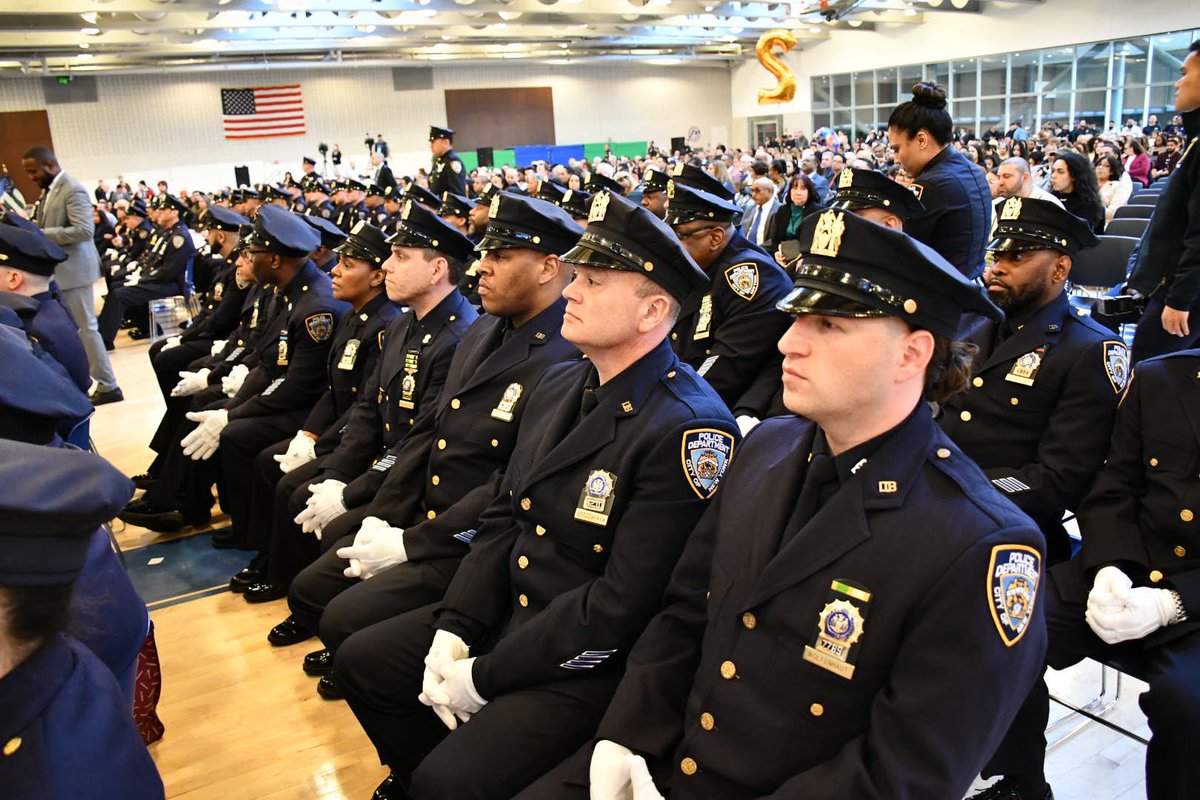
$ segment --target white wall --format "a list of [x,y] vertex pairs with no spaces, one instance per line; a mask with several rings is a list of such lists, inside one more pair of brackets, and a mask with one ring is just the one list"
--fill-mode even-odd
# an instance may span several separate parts
[[1047,0],[1039,3],[987,2],[983,14],[926,13],[924,25],[882,25],[874,31],[833,30],[829,39],[810,43],[783,56],[797,76],[798,89],[794,101],[786,105],[757,105],[756,88],[774,86],[774,77],[752,57],[734,68],[731,79],[731,104],[736,141],[745,139],[745,118],[783,113],[785,127],[811,132],[811,76],[929,62],[1132,37],[1200,27],[1200,3],[1176,0]]
[[[102,177],[111,181],[119,173],[131,181],[167,179],[173,188],[213,189],[233,182],[233,165],[249,165],[252,183],[276,178],[287,169],[298,175],[301,155],[317,157],[318,142],[335,143],[364,170],[368,167],[363,136],[382,132],[392,148],[391,164],[396,172],[413,172],[429,163],[428,126],[446,122],[443,90],[497,87],[552,86],[557,143],[653,140],[664,143],[698,126],[702,143],[727,139],[730,116],[729,70],[723,65],[666,67],[624,62],[555,66],[504,63],[482,66],[434,66],[433,90],[395,92],[390,68],[343,68],[98,76],[98,103],[46,106],[38,78],[0,79],[0,111],[47,109],[55,148],[65,169],[90,185]],[[302,85],[308,133],[305,137],[226,142],[222,134],[220,88],[298,83]]]

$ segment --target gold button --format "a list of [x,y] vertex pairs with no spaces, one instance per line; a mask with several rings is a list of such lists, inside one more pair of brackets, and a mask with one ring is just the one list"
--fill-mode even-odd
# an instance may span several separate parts
[[11,756],[19,750],[22,744],[22,740],[21,737],[14,737],[6,742],[3,749],[4,756]]
[[593,547],[594,552],[597,553],[602,553],[604,548],[603,547],[603,546],[599,544],[595,544]]
[[1154,570],[1149,573],[1149,578],[1152,583],[1156,583],[1161,582],[1164,576],[1162,572],[1158,570]]
[[518,565],[520,569],[526,569],[529,564],[529,560],[527,556],[522,555],[518,559]]
[[914,314],[918,309],[918,305],[915,300],[910,298],[904,301],[903,306],[904,311],[909,314]]
[[436,518],[436,511],[432,509],[427,512],[427,519],[432,520]]
[[460,400],[457,398],[453,398],[450,403],[451,408],[456,410],[460,408],[461,404]]
[[1175,546],[1173,551],[1176,556],[1180,558],[1184,558],[1187,553],[1186,548],[1180,545]]
[[703,712],[700,718],[701,727],[706,731],[712,731],[715,726],[715,719],[709,712]]
[[390,431],[391,430],[390,423],[385,423],[385,431]]
[[490,443],[494,447],[498,447],[499,443],[498,439],[493,438]]
[[749,630],[752,630],[756,628],[757,622],[755,615],[749,612],[745,612],[742,616],[741,620],[744,627]]
[[672,370],[667,373],[667,377],[668,379],[672,379],[677,375],[676,371]]
[[823,715],[824,711],[823,705],[819,703],[813,703],[810,707],[810,713],[814,716],[819,717]]
[[950,449],[944,448],[939,448],[936,452],[937,457],[941,459],[945,459],[950,457],[951,453]]
[[528,597],[524,594],[520,594],[518,597],[519,604],[523,607],[527,607],[529,603]]
[[698,770],[698,766],[694,759],[688,757],[681,760],[680,767],[684,775],[690,776],[694,775]]
[[960,414],[960,419],[965,422],[970,420],[972,416],[969,411],[964,410]]
[[410,418],[409,421],[410,426],[414,425],[415,421],[415,419],[414,418]]
[[1189,509],[1184,508],[1180,512],[1180,516],[1181,520],[1185,522],[1189,522],[1193,521],[1194,517],[1194,513]]
[[526,497],[520,500],[520,505],[521,509],[527,512],[531,510],[532,504],[530,498]]
[[437,448],[440,450],[444,450],[447,445],[446,439],[439,439],[437,442]]
[[720,667],[720,672],[723,678],[727,680],[733,679],[736,675],[736,665],[731,661],[724,661]]
[[1010,400],[1010,404],[1014,406],[1018,405],[1019,403],[1019,398],[1013,396]]
[[547,531],[543,526],[537,525],[535,528],[536,535],[540,536],[544,536]]
[[678,334],[673,332],[671,335],[672,342],[678,340]]
[[1157,458],[1151,458],[1149,461],[1150,466],[1154,467],[1158,466],[1159,462]]
[[431,481],[432,485],[436,486],[440,484],[440,478],[438,475],[434,475],[433,477],[432,475]]
[[972,382],[972,385],[977,388],[983,386],[983,379],[979,377],[975,377]]

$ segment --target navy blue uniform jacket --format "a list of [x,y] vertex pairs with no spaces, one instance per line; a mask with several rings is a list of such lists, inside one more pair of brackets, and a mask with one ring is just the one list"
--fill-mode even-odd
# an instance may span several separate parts
[[949,145],[930,161],[914,180],[911,188],[925,207],[926,213],[905,222],[905,232],[937,251],[969,279],[977,278],[983,273],[985,248],[991,223],[992,197],[983,171]]

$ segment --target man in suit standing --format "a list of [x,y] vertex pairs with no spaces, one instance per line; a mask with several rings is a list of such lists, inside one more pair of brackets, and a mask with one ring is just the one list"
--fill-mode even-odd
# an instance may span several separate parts
[[39,145],[29,148],[22,156],[23,168],[30,179],[45,190],[34,208],[33,219],[51,241],[63,248],[68,257],[55,268],[54,277],[64,302],[78,326],[89,364],[91,376],[97,383],[90,397],[94,405],[120,401],[123,397],[98,329],[94,305],[93,286],[100,276],[99,255],[93,243],[94,224],[89,194],[83,185],[62,170],[53,151],[48,147]]

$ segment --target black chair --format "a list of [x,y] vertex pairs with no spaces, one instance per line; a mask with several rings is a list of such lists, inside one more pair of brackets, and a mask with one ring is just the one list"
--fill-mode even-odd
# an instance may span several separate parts
[[1074,259],[1069,278],[1072,285],[1072,295],[1084,297],[1099,297],[1110,289],[1123,283],[1126,278],[1128,261],[1131,253],[1138,242],[1138,238],[1130,236],[1106,235],[1098,236],[1100,241],[1098,246],[1084,250]]
[[1155,206],[1127,204],[1117,209],[1113,219],[1134,218],[1150,219]]
[[1156,205],[1159,199],[1159,195],[1155,194],[1149,195],[1145,194],[1141,194],[1130,198],[1127,204],[1131,205],[1146,206],[1152,206]]
[[1140,238],[1144,233],[1149,223],[1149,218],[1138,218],[1131,217],[1127,218],[1116,218],[1109,222],[1105,229],[1104,236],[1118,236]]

